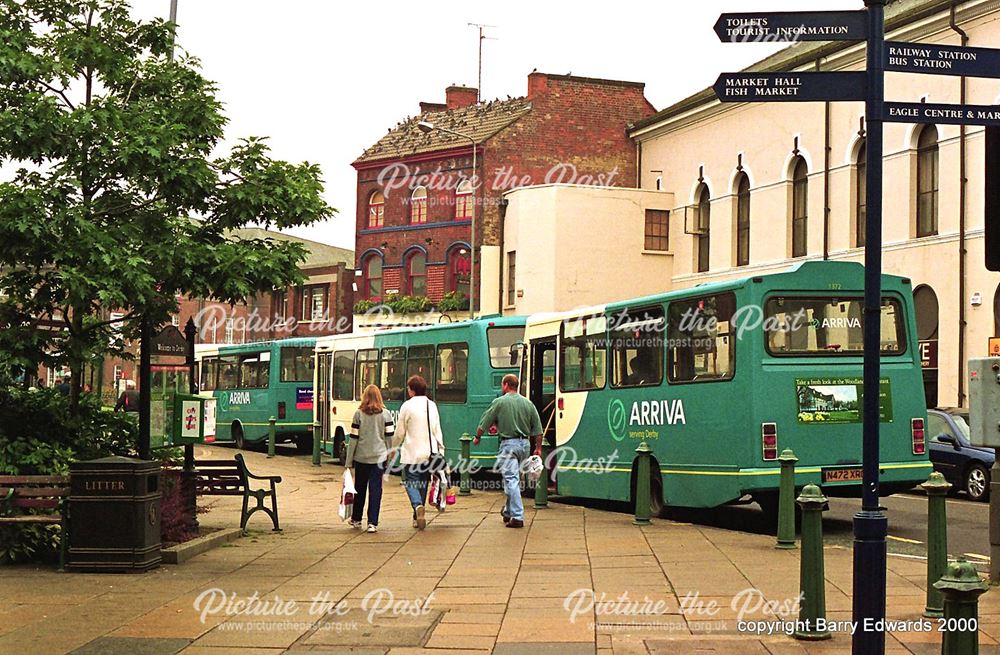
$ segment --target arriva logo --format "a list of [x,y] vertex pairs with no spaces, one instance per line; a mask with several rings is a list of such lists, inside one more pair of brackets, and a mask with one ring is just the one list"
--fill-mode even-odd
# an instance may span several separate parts
[[624,439],[626,431],[626,414],[623,402],[619,399],[614,399],[609,403],[608,412],[608,421],[609,429],[614,440],[621,441]]
[[230,405],[247,405],[251,404],[250,391],[237,391],[230,393],[229,402]]
[[829,328],[842,329],[846,328],[853,329],[862,329],[861,319],[857,317],[841,317],[837,318],[811,319],[809,323],[812,328]]

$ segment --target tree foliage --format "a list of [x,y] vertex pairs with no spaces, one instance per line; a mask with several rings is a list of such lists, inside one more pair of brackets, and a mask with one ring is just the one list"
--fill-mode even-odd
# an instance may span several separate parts
[[[97,353],[121,354],[123,339],[137,334],[139,315],[146,315],[154,325],[164,322],[175,309],[178,293],[236,303],[258,292],[299,282],[298,263],[306,255],[299,244],[267,239],[239,239],[232,231],[251,224],[282,228],[304,225],[330,217],[336,212],[323,201],[319,167],[308,163],[294,164],[270,158],[265,138],[245,138],[227,153],[219,154],[226,123],[214,84],[201,75],[198,60],[183,53],[173,59],[174,25],[160,20],[145,23],[131,19],[125,0],[0,0],[0,281],[0,367],[69,364],[74,373],[74,406],[84,362]],[[109,310],[125,312],[124,326],[108,324]]]

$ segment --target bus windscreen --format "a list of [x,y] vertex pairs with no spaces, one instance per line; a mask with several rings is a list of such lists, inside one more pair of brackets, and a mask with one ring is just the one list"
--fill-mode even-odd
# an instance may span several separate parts
[[280,364],[281,376],[281,382],[312,382],[313,376],[313,347],[286,347],[281,349],[281,359]]
[[524,327],[492,327],[487,330],[487,338],[490,356],[490,360],[492,368],[510,368],[519,366],[519,352],[512,347],[523,341]]
[[[863,355],[863,299],[859,297],[772,297],[766,302],[764,328],[768,352],[773,355],[788,356]],[[883,297],[881,308],[881,351],[883,355],[898,355],[906,350],[903,312],[899,301]]]

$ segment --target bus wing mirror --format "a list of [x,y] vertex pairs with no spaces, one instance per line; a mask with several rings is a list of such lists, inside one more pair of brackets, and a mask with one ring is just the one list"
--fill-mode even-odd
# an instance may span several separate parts
[[509,350],[510,360],[510,366],[519,366],[524,347],[523,343],[519,342],[512,345]]

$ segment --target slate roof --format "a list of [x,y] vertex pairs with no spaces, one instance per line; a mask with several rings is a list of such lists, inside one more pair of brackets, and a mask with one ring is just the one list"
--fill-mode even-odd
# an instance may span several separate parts
[[310,268],[335,265],[343,262],[349,269],[354,267],[354,251],[325,244],[288,234],[260,228],[240,228],[232,231],[235,235],[245,239],[271,239],[279,241],[287,241],[300,243],[304,245],[307,251],[306,259],[299,264],[300,268]]
[[504,100],[498,100],[442,111],[425,112],[400,123],[370,147],[355,161],[355,165],[376,161],[397,159],[413,155],[471,145],[469,140],[439,130],[423,133],[416,125],[423,121],[467,135],[480,144],[510,125],[531,111],[531,103],[525,96]]

